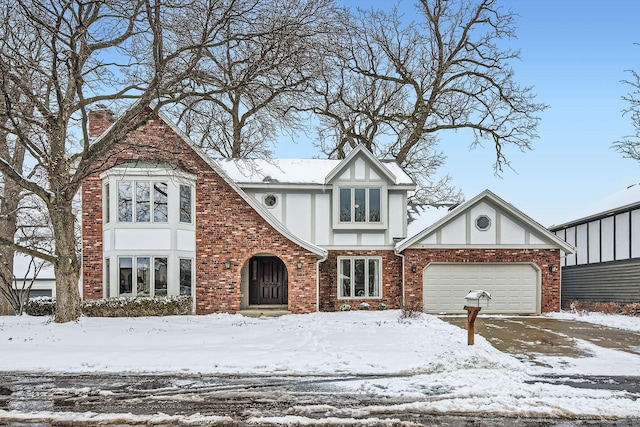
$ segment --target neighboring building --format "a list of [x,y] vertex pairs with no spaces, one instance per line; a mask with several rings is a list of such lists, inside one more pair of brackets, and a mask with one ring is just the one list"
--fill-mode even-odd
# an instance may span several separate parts
[[[34,277],[35,269],[35,265],[31,264],[31,258],[17,253],[14,257],[14,285],[16,290],[20,290],[24,287],[31,285],[30,298],[39,297],[50,297],[55,298],[55,279],[52,264],[45,263]],[[37,261],[38,266],[43,261]]]
[[[403,304],[433,312],[461,312],[468,290],[482,288],[493,293],[493,312],[535,313],[559,310],[560,284],[559,267],[561,251],[572,252],[572,247],[488,190],[454,209],[436,223],[408,238],[407,199],[416,186],[396,163],[377,160],[363,147],[357,147],[344,160],[296,159],[256,160],[211,160],[162,115],[150,117],[119,146],[95,174],[85,180],[82,191],[83,239],[83,298],[150,296],[192,294],[195,313],[240,312],[249,308],[280,307],[295,313],[340,310],[346,303],[355,309],[364,301],[374,309],[381,307],[398,308]],[[111,115],[103,111],[91,113],[90,131],[97,137],[111,124]]]
[[604,206],[597,208],[599,213],[587,216],[549,228],[555,234],[576,247],[576,253],[565,255],[562,264],[562,307],[574,300],[605,302],[635,303],[640,302],[640,184],[623,190],[604,202]]

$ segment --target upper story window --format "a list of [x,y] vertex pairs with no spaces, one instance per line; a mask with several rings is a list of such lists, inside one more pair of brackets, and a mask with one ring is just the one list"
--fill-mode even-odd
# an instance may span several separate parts
[[103,192],[104,196],[103,200],[104,200],[103,212],[104,212],[105,223],[109,223],[110,221],[110,197],[109,182],[105,183]]
[[340,222],[365,223],[381,223],[381,188],[340,188],[339,214],[340,218]]
[[489,217],[485,215],[480,215],[476,220],[475,225],[476,223],[476,228],[481,231],[484,231],[489,229],[491,225],[491,221]]
[[131,163],[112,168],[102,173],[100,177],[103,181],[102,193],[104,223],[107,227],[116,229],[120,227],[129,228],[136,224],[144,228],[148,226],[156,228],[178,227],[182,229],[193,228],[195,221],[195,190],[196,176],[180,170],[142,163]]
[[192,190],[190,185],[180,184],[180,222],[187,223],[192,223]]
[[150,222],[152,217],[154,222],[168,222],[168,198],[167,189],[168,187],[166,182],[139,181],[118,181],[118,222],[131,222],[135,220],[137,222]]

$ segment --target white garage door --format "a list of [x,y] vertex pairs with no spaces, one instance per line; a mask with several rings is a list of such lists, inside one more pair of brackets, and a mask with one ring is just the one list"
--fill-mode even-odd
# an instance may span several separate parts
[[524,314],[539,313],[540,289],[537,271],[531,264],[489,263],[435,263],[426,267],[423,274],[424,310],[428,313],[464,313],[465,297],[470,290],[484,290],[489,291],[492,297],[488,308],[483,308],[481,313],[501,313]]

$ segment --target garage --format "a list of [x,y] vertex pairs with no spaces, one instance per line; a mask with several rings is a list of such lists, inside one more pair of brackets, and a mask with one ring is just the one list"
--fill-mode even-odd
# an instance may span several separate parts
[[489,308],[482,308],[482,313],[521,314],[534,314],[540,312],[540,287],[539,270],[532,263],[431,263],[424,269],[423,280],[424,311],[428,313],[464,313],[465,297],[470,290],[482,289],[490,292],[492,297]]

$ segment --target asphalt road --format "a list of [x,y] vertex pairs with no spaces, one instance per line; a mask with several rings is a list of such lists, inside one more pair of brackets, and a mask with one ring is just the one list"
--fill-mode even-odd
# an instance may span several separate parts
[[[640,426],[640,419],[611,420],[497,417],[493,414],[436,414],[414,413],[410,410],[395,412],[382,410],[373,414],[358,409],[375,406],[386,407],[402,403],[411,403],[411,398],[366,396],[335,391],[342,382],[367,377],[262,377],[171,375],[44,375],[29,373],[0,373],[0,409],[17,410],[24,414],[34,413],[33,417],[19,420],[0,418],[0,425],[16,427],[20,426],[41,427],[71,425],[96,425],[96,420],[75,419],[71,416],[67,419],[52,419],[38,414],[52,412],[153,415],[158,413],[187,416],[193,414],[224,417],[217,425],[234,426],[257,426],[255,418],[290,416],[298,415],[316,420],[315,426],[339,425],[339,418],[357,418],[363,423],[354,425],[412,427],[417,426],[481,427],[488,426],[528,427],[545,426]],[[153,420],[126,421],[112,416],[101,421],[99,425],[177,425]],[[309,407],[319,409],[310,412]]]
[[[640,426],[640,416],[636,419],[578,419],[499,417],[494,414],[434,414],[415,412],[408,409],[393,413],[393,405],[417,402],[415,397],[385,397],[345,392],[341,385],[349,381],[377,378],[344,376],[322,377],[276,376],[268,377],[176,375],[129,375],[117,374],[63,375],[7,372],[0,374],[0,409],[34,415],[16,419],[0,418],[0,426],[18,426],[41,427],[75,425],[95,425],[96,421],[80,417],[75,419],[73,414],[94,413],[104,415],[99,425],[176,425],[175,421],[167,423],[152,417],[159,413],[188,418],[192,414],[221,418],[219,422],[209,425],[242,426],[266,425],[259,421],[267,417],[300,416],[313,420],[315,426],[340,425],[340,419],[356,419],[357,425],[352,422],[341,425],[391,426],[506,427],[568,426]],[[535,363],[537,357],[546,355],[576,357],[585,356],[575,340],[585,340],[604,347],[640,354],[640,334],[583,323],[531,317],[514,318],[480,317],[476,324],[476,332],[486,338],[498,349]],[[640,396],[640,376],[601,377],[597,376],[565,376],[559,377],[539,377],[535,380],[581,388],[624,390]],[[466,317],[443,317],[448,322],[465,328]],[[135,420],[118,418],[118,414],[129,414],[142,417]],[[70,413],[68,417],[47,417],[51,414]],[[370,407],[382,408],[372,415]],[[432,390],[434,397],[442,391]]]

